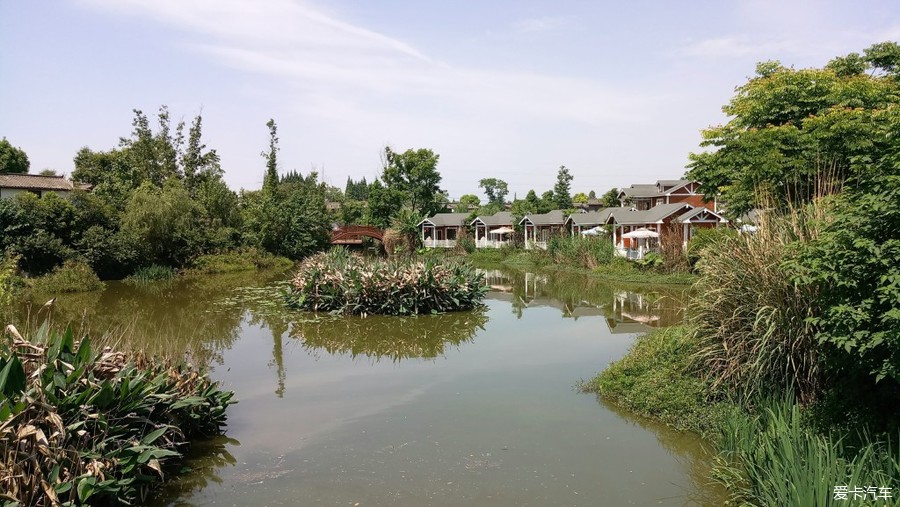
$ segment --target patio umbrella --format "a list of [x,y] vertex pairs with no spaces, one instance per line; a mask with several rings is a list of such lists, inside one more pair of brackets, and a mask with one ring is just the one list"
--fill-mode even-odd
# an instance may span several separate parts
[[625,234],[621,237],[630,239],[647,238],[657,238],[660,236],[657,232],[644,228],[640,228]]
[[489,234],[504,234],[511,233],[515,232],[514,229],[507,227],[502,227],[497,229],[489,231]]
[[581,232],[582,235],[593,235],[606,234],[607,232],[601,226],[597,226],[589,229],[587,229]]

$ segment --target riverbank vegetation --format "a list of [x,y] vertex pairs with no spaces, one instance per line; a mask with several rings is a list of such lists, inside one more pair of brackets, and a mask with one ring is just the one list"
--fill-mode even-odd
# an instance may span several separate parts
[[[892,137],[900,118],[898,110],[900,45],[884,43],[830,62],[824,69],[793,70],[772,62],[760,64],[756,74],[725,109],[734,115],[729,124],[704,132],[708,143],[720,149],[694,156],[692,173],[713,191],[725,191],[734,210],[760,209],[756,233],[713,238],[697,257],[698,278],[689,308],[688,325],[640,337],[631,353],[586,384],[601,396],[679,428],[709,435],[719,454],[712,478],[727,488],[736,503],[756,505],[854,505],[895,498],[900,478],[900,277],[900,148]],[[854,488],[873,488],[864,498],[853,494]],[[840,488],[851,491],[846,502],[838,503]],[[765,175],[738,168],[765,166]],[[720,413],[708,414],[715,405],[727,407]]]
[[369,258],[353,254],[342,248],[335,248],[328,252],[311,256],[300,263],[298,270],[291,282],[290,305],[302,310],[348,314],[410,315],[431,314],[467,310],[480,306],[486,290],[483,276],[470,266],[459,262],[439,263],[430,258],[423,261],[412,258],[387,259]]
[[204,375],[184,363],[157,361],[139,354],[128,354],[94,347],[88,337],[76,341],[72,332],[51,333],[43,326],[29,342],[10,326],[7,330],[9,338],[0,345],[0,478],[0,498],[8,505],[92,505],[133,504],[145,501],[152,488],[178,470],[178,463],[192,440],[219,434],[225,422],[225,410],[232,400],[233,393],[222,391]]

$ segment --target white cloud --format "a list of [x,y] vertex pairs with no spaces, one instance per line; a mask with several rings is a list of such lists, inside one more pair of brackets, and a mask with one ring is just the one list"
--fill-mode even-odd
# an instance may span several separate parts
[[568,23],[568,18],[561,16],[544,16],[546,17],[528,18],[518,20],[513,23],[513,30],[518,33],[523,33],[546,32],[558,30],[565,27]]

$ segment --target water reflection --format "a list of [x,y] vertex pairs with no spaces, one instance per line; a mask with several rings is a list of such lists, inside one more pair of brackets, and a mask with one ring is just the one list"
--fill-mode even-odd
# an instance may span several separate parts
[[563,273],[546,274],[523,271],[493,269],[482,271],[490,289],[489,298],[507,301],[519,319],[528,308],[549,307],[558,309],[564,318],[603,317],[610,332],[616,334],[646,332],[655,328],[677,325],[683,321],[685,302],[688,296],[689,289],[685,287],[648,287],[634,286],[626,289],[599,279]]
[[339,317],[299,318],[294,321],[291,332],[292,337],[301,341],[304,348],[312,354],[326,353],[332,355],[347,355],[353,358],[364,356],[375,360],[389,359],[395,362],[412,358],[432,359],[444,355],[448,346],[458,346],[472,341],[476,333],[483,328],[488,319],[484,311],[473,311],[414,317],[395,317],[371,316],[366,318],[354,317]]

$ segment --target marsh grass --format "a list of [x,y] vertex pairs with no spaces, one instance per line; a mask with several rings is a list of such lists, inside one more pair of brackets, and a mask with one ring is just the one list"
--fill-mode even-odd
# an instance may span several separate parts
[[818,311],[814,289],[808,285],[794,284],[784,266],[793,244],[816,238],[824,218],[825,206],[815,203],[802,208],[779,213],[765,213],[756,233],[734,237],[724,236],[698,263],[699,279],[696,285],[689,318],[700,346],[699,360],[714,388],[726,388],[748,401],[763,396],[791,391],[798,393],[800,402],[805,404],[816,400],[822,386],[823,370],[817,348],[816,329],[808,322]]
[[51,332],[45,324],[27,341],[13,326],[7,326],[8,339],[0,345],[0,478],[0,498],[8,505],[87,505],[132,504],[145,501],[152,486],[162,481],[175,467],[192,439],[220,433],[233,393],[220,391],[215,383],[186,363],[152,359],[141,354],[130,354],[93,346],[89,337],[76,341],[71,330],[61,333]]
[[605,236],[599,237],[563,236],[554,236],[549,240],[546,252],[554,263],[576,265],[590,269],[613,262],[615,253],[612,243]]
[[287,269],[294,263],[290,259],[273,255],[265,252],[250,248],[226,253],[202,255],[196,258],[192,264],[191,272],[203,274],[218,274],[267,269]]

